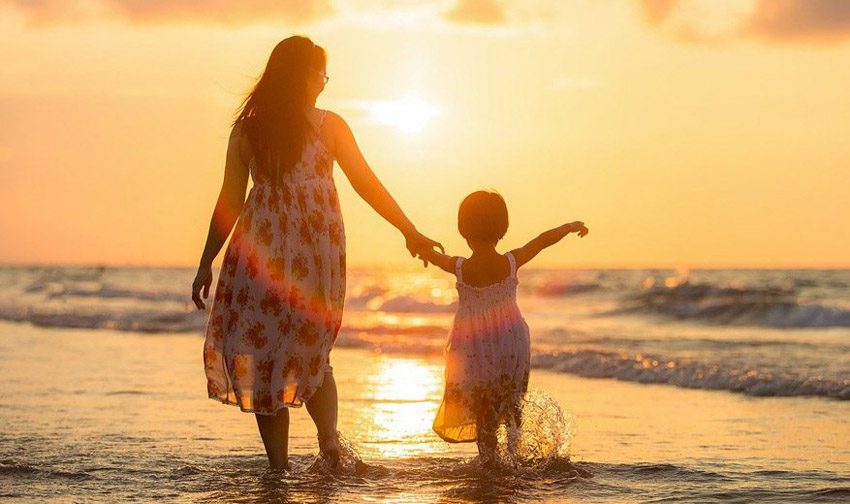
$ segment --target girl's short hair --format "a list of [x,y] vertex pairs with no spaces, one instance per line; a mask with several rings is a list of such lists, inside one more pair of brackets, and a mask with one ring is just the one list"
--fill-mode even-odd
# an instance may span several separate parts
[[505,201],[499,193],[487,191],[476,191],[466,197],[460,205],[458,215],[458,230],[465,239],[470,240],[497,241],[504,237],[508,227],[508,213]]

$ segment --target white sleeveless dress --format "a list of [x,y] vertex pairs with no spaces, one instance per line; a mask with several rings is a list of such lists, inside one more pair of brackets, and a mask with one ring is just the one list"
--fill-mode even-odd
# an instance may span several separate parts
[[[227,404],[239,406],[242,411],[270,415],[285,407],[297,407],[308,401],[322,383],[326,373],[330,371],[329,354],[340,328],[345,292],[345,234],[338,197],[332,175],[334,159],[319,138],[304,143],[301,159],[283,177],[282,184],[276,185],[257,169],[256,160],[250,159],[249,170],[254,184],[247,197],[225,253],[208,321],[204,350],[204,363],[209,397]],[[327,112],[322,109],[319,127]]]
[[527,389],[530,366],[530,347],[529,330],[516,302],[517,281],[515,259],[509,251],[505,256],[510,264],[510,275],[500,282],[482,288],[464,284],[461,267],[465,258],[458,258],[455,266],[457,279],[456,286],[459,296],[458,307],[446,349],[445,393],[433,424],[434,431],[447,442],[469,442],[478,440],[478,422],[487,417],[502,422],[519,405]]

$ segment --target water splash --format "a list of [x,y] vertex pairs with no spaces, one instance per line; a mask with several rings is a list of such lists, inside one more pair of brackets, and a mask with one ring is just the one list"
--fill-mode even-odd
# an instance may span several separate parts
[[527,392],[522,402],[522,416],[520,425],[503,424],[497,433],[499,463],[502,467],[536,469],[544,469],[560,463],[569,463],[571,443],[575,433],[575,423],[573,415],[568,412],[564,412],[552,396],[547,392],[536,390]]
[[363,462],[355,443],[347,438],[341,433],[339,433],[339,446],[340,450],[339,461],[337,465],[332,467],[330,461],[320,455],[318,455],[308,469],[309,472],[330,473],[345,475],[361,475],[368,470],[368,465]]

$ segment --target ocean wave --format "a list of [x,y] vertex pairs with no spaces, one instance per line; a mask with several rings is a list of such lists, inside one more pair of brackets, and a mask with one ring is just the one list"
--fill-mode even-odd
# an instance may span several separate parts
[[345,304],[347,308],[355,308],[362,309],[366,307],[369,302],[387,293],[387,288],[373,284],[353,290],[353,291],[346,294]]
[[598,283],[554,282],[548,282],[537,286],[534,290],[537,295],[544,297],[564,297],[587,293],[596,291],[602,288],[602,285]]
[[397,354],[422,355],[438,355],[442,352],[446,342],[445,331],[429,333],[414,333],[402,331],[388,331],[381,333],[377,333],[369,331],[360,331],[343,328],[338,335],[335,345],[339,347],[362,349]]
[[532,367],[594,378],[610,378],[641,383],[666,384],[688,388],[732,391],[754,396],[811,396],[850,400],[850,380],[829,378],[820,376],[779,376],[769,372],[705,362],[668,358],[656,355],[635,354],[580,349],[571,351],[535,354],[532,358]]
[[38,282],[28,285],[23,291],[28,294],[43,294],[47,300],[78,298],[113,300],[127,299],[132,300],[161,302],[165,301],[180,302],[185,302],[188,296],[187,292],[182,291],[178,292],[174,291],[157,289],[151,290],[115,287],[95,281],[77,282],[68,284],[61,282]]
[[60,479],[65,479],[75,481],[94,479],[97,477],[82,471],[69,471],[56,468],[45,468],[34,465],[7,459],[0,461],[0,476],[5,476],[28,479],[32,478],[47,479],[51,480]]
[[446,303],[435,301],[431,299],[423,299],[418,297],[407,295],[400,295],[387,298],[377,298],[369,303],[369,307],[379,311],[401,313],[447,313],[454,312],[456,308],[456,303]]
[[697,337],[677,338],[672,341],[668,338],[597,336],[590,334],[569,335],[564,336],[562,331],[556,329],[551,333],[562,338],[550,344],[562,344],[567,341],[572,345],[584,345],[597,346],[602,345],[606,347],[621,350],[642,347],[647,345],[666,346],[673,344],[678,348],[696,349],[709,351],[726,350],[732,347],[742,347],[743,351],[762,348],[769,349],[798,349],[817,350],[832,349],[843,352],[850,350],[850,345],[838,342],[806,341],[795,339],[749,339]]
[[[210,312],[197,310],[187,304],[177,307],[173,305],[135,306],[115,306],[70,304],[66,303],[51,303],[27,305],[0,301],[0,320],[15,322],[27,322],[40,327],[106,329],[152,333],[161,332],[179,332],[202,331],[206,326]],[[343,331],[381,338],[387,336],[430,337],[444,338],[448,331],[448,325],[422,324],[392,324],[379,322],[372,324],[362,322],[343,325]],[[439,313],[444,312],[437,304],[431,305],[423,302],[420,313]],[[393,302],[386,311],[416,308],[416,304],[400,306]]]
[[362,333],[367,333],[377,335],[404,335],[424,337],[438,335],[443,338],[447,333],[449,328],[445,326],[428,324],[402,325],[378,323],[376,324],[362,324],[358,325],[352,324],[345,325],[342,329],[344,331]]
[[135,309],[129,308],[121,309],[109,308],[85,309],[80,307],[22,306],[0,305],[0,320],[16,322],[27,322],[40,327],[98,329],[106,329],[149,333],[172,332],[190,332],[202,330],[207,324],[208,312],[159,309]]
[[850,327],[850,310],[837,307],[814,304],[800,303],[793,288],[768,287],[760,288],[721,287],[708,283],[694,284],[686,281],[672,286],[650,286],[642,292],[628,298],[622,307],[603,314],[657,314],[683,320],[689,320],[722,325],[753,325],[777,328],[805,328]]

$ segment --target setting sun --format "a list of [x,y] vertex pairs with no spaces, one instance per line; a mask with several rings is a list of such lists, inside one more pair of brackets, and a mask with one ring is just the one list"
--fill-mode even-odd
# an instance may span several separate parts
[[418,97],[412,96],[406,96],[395,100],[376,102],[370,106],[370,112],[378,122],[394,126],[400,130],[409,133],[414,133],[423,130],[438,113],[438,109],[434,106]]

